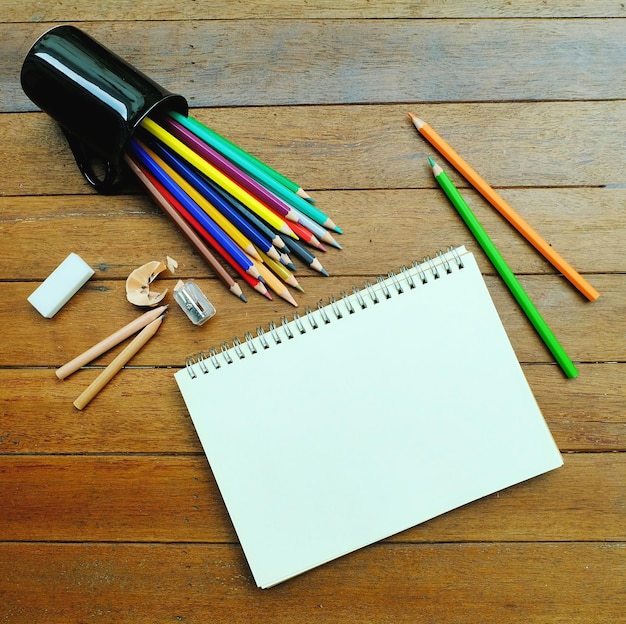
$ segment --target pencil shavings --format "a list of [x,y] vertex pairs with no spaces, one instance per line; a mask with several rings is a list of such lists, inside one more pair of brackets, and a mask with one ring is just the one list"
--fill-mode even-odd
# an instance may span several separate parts
[[[169,268],[166,264],[160,261],[151,261],[134,270],[129,276],[126,281],[126,293],[128,301],[135,305],[153,307],[162,301],[168,291],[167,288],[160,292],[151,290],[150,286],[160,273]],[[168,264],[171,259],[168,258]]]
[[174,259],[169,256],[166,256],[167,267],[170,272],[174,273],[178,267],[178,262]]

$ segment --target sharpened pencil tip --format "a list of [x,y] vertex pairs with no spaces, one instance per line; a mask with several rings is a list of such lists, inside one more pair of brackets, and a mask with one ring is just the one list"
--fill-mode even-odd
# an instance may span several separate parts
[[434,160],[429,156],[428,159],[428,161],[431,167],[434,167],[436,164]]
[[243,293],[239,295],[239,298],[245,303],[247,303],[247,300],[244,294]]

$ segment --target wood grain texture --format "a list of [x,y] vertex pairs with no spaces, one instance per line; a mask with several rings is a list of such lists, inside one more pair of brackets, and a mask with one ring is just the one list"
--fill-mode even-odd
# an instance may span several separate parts
[[[6,0],[0,8],[0,243],[0,323],[0,623],[133,622],[289,623],[598,624],[626,622],[626,410],[626,253],[626,76],[625,11],[623,2],[465,0],[457,2],[388,0],[215,2],[140,0],[115,2]],[[173,376],[187,356],[294,312],[288,304],[247,292],[247,305],[232,297],[132,177],[117,196],[99,197],[81,178],[60,129],[21,92],[18,69],[35,37],[58,23],[75,23],[164,85],[188,98],[193,115],[302,184],[345,231],[340,240],[345,249],[319,254],[331,277],[300,268],[299,311],[448,245],[466,244],[475,254],[503,323],[565,462],[563,468],[475,502],[265,591],[257,590]],[[434,182],[425,159],[437,155],[408,122],[409,110],[431,123],[505,199],[602,293],[599,300],[589,304],[450,168],[449,172],[580,370],[576,380],[566,379]],[[141,313],[125,299],[124,280],[139,264],[168,255],[180,262],[176,274],[163,274],[154,287],[171,289],[177,279],[195,278],[217,308],[217,316],[203,327],[192,327],[174,303],[158,334],[81,413],[71,403],[124,346],[118,346],[62,382],[53,374],[56,368]],[[72,250],[95,269],[95,275],[53,319],[43,319],[25,299]]]
[[[0,283],[0,315],[7,318],[18,312],[24,320],[21,325],[6,328],[7,347],[0,356],[0,365],[27,366],[60,366],[139,315],[126,300],[124,282],[117,281],[105,282],[92,278],[72,302],[57,314],[51,322],[44,321],[26,300],[34,288],[33,284],[14,283],[10,284]],[[532,276],[519,279],[565,348],[575,361],[592,362],[603,360],[616,361],[623,357],[623,322],[625,306],[619,297],[623,280],[622,276],[603,275],[594,277],[594,283],[602,294],[597,305],[592,308],[560,278],[548,278]],[[220,283],[198,280],[198,285],[207,294],[218,311],[210,323],[198,328],[191,326],[189,320],[178,310],[175,302],[159,333],[159,339],[151,342],[133,358],[133,365],[149,365],[183,366],[186,356],[237,337],[243,339],[244,332],[260,325],[266,328],[272,320],[279,321],[282,316],[292,317],[293,308],[281,299],[270,302],[249,290],[249,303],[244,304],[228,294]],[[520,361],[550,363],[553,359],[504,285],[494,276],[488,276],[486,281],[504,324],[511,333],[511,340]],[[355,285],[362,287],[367,280],[338,277],[331,280],[335,290],[330,293],[328,281],[322,277],[298,277],[306,293],[294,293],[303,315],[307,306],[315,308],[320,300],[327,304],[330,294],[340,297],[343,292],[350,292]],[[94,363],[107,364],[120,349],[120,345]],[[176,280],[160,280],[171,293]],[[111,325],[112,318],[125,320]]]
[[623,621],[625,550],[619,543],[514,544],[508,543],[445,544],[383,544],[350,555],[336,562],[334,571],[325,566],[268,591],[255,591],[237,546],[207,544],[6,544],[0,564],[0,576],[8,579],[3,610],[10,621],[36,621],[57,622],[98,620],[116,622],[216,622],[228,624],[253,621],[268,624],[300,622],[344,622],[356,624],[386,622],[505,622],[513,624],[612,624]]
[[[192,106],[220,106],[352,103],[488,101],[499,100],[587,100],[592,92],[595,99],[625,98],[626,93],[624,25],[624,20],[484,20],[477,29],[465,20],[315,20],[214,21],[88,22],[83,25],[90,34],[170,90],[186,96]],[[0,62],[1,78],[5,84],[0,101],[1,111],[36,110],[19,88],[19,64]],[[0,32],[5,48],[23,57],[34,41],[54,24],[30,24],[0,25]],[[164,41],[172,52],[162,55]]]
[[[215,109],[193,109],[192,115],[316,194],[322,190],[365,189],[436,188],[426,161],[428,155],[438,156],[433,148],[416,133],[406,114],[411,110],[425,119],[494,187],[594,187],[625,188],[626,157],[623,148],[623,135],[615,127],[626,113],[625,101],[572,103],[517,103],[357,106],[341,106]],[[11,167],[0,180],[0,196],[75,194],[91,193],[91,189],[79,174],[64,137],[51,119],[41,114],[0,114],[0,131],[5,138],[0,147],[0,156],[5,163],[13,159],[27,162],[38,175],[27,176],[23,167]],[[452,178],[462,188],[468,185],[451,171]],[[11,147],[20,144],[19,154]]]
[[512,3],[506,0],[468,0],[461,2],[430,0],[415,2],[408,0],[380,0],[376,3],[365,0],[343,0],[340,4],[333,0],[258,0],[254,2],[233,2],[229,0],[215,0],[209,3],[199,3],[194,0],[180,0],[174,5],[156,3],[152,0],[119,0],[114,4],[103,4],[91,1],[82,2],[78,5],[67,0],[57,0],[53,2],[43,2],[35,0],[5,0],[3,5],[6,15],[2,15],[2,21],[7,23],[68,21],[68,15],[75,21],[82,21],[193,20],[253,19],[257,20],[276,19],[303,19],[410,18],[414,19],[451,18],[507,18],[568,17],[572,18],[591,17],[624,17],[624,6],[617,0],[597,0],[591,3],[580,0],[556,0],[547,4],[541,0],[527,0],[523,3]]

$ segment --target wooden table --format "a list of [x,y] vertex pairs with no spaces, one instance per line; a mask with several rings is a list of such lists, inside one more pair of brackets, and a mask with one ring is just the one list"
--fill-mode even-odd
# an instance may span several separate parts
[[[457,2],[261,1],[78,3],[7,0],[0,11],[1,240],[0,313],[3,324],[0,375],[0,622],[288,622],[613,623],[626,621],[625,293],[626,289],[626,14],[620,2],[566,3],[476,1]],[[344,229],[343,250],[330,249],[322,258],[331,278],[303,269],[298,275],[306,293],[296,295],[301,308],[451,244],[465,244],[475,253],[504,324],[566,463],[561,469],[455,511],[268,590],[256,589],[173,377],[188,355],[292,312],[289,304],[248,293],[247,305],[233,297],[134,180],[118,196],[97,196],[80,176],[59,128],[24,96],[19,83],[20,65],[31,43],[52,25],[71,21],[189,102],[193,115],[301,183]],[[580,370],[579,378],[567,381],[431,177],[425,157],[436,154],[408,122],[409,110],[430,122],[535,228],[602,292],[597,302],[587,302],[453,171],[449,171]],[[124,281],[134,267],[168,255],[180,263],[176,275],[164,274],[159,285],[171,288],[177,279],[195,278],[219,310],[212,322],[197,329],[175,308],[154,340],[80,413],[71,403],[120,349],[114,350],[64,381],[57,380],[53,369],[138,315],[125,296]],[[26,300],[29,294],[73,250],[96,270],[91,280],[53,319],[43,319]]]

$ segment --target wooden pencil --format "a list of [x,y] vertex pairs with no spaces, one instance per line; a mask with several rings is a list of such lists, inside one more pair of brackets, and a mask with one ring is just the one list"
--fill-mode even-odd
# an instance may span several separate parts
[[81,411],[106,385],[137,352],[149,341],[159,328],[165,315],[162,315],[145,327],[140,332],[124,349],[96,378],[79,396],[74,402],[74,406]]
[[251,154],[192,117],[185,117],[176,113],[171,113],[172,117],[177,119],[189,129],[200,136],[203,140],[217,149],[222,153],[245,169],[247,169],[251,166],[264,173],[297,195],[313,203],[315,203],[311,197],[302,187]]
[[301,214],[297,209],[293,209],[298,216],[297,220],[298,224],[304,227],[308,230],[321,242],[327,243],[336,248],[342,249],[341,245],[336,240],[328,230],[305,215]]
[[153,177],[167,191],[165,195],[168,200],[176,209],[194,228],[198,234],[208,242],[210,246],[218,250],[214,243],[219,240],[220,248],[227,250],[229,259],[233,260],[252,276],[258,278],[258,273],[246,254],[241,249],[206,213],[168,174],[142,145],[139,141],[132,139],[130,148],[133,155],[139,159],[141,166],[145,166]]
[[279,255],[269,239],[240,215],[232,206],[230,202],[217,192],[205,176],[195,170],[165,146],[156,141],[150,146],[156,154],[198,192],[240,232],[250,240],[255,246],[261,249],[269,256],[277,260],[279,259]]
[[599,297],[600,293],[584,278],[507,203],[439,134],[428,124],[413,114],[409,113],[412,123],[421,135],[425,137],[472,186],[530,243],[584,295],[592,302]]
[[157,164],[165,173],[169,177],[232,239],[244,252],[259,259],[258,252],[248,237],[244,235],[241,231],[218,210],[211,204],[203,194],[173,169],[159,156],[145,144],[142,144],[143,149]]
[[510,268],[489,236],[471,210],[469,206],[442,168],[429,158],[433,176],[457,211],[479,244],[537,332],[568,378],[572,378],[578,375],[577,369],[540,313]]
[[212,181],[208,179],[208,182],[218,194],[222,195],[241,215],[263,233],[272,243],[277,250],[286,250],[285,244],[282,238],[268,225],[242,203]]
[[285,244],[291,254],[292,254],[302,261],[310,268],[318,272],[327,277],[329,276],[328,272],[325,269],[315,255],[314,255],[302,244],[297,241],[284,239]]
[[167,118],[163,120],[164,128],[203,158],[239,184],[259,200],[272,208],[282,217],[291,221],[297,220],[297,216],[292,206],[288,204],[213,148],[188,129],[173,119]]
[[299,239],[303,241],[321,251],[327,251],[314,234],[309,230],[309,229],[302,225],[298,222],[291,222],[291,226],[293,230],[297,235]]
[[124,340],[142,329],[165,313],[169,306],[165,305],[149,310],[140,316],[71,360],[59,368],[55,371],[56,375],[59,379],[64,379],[79,369],[114,347]]

